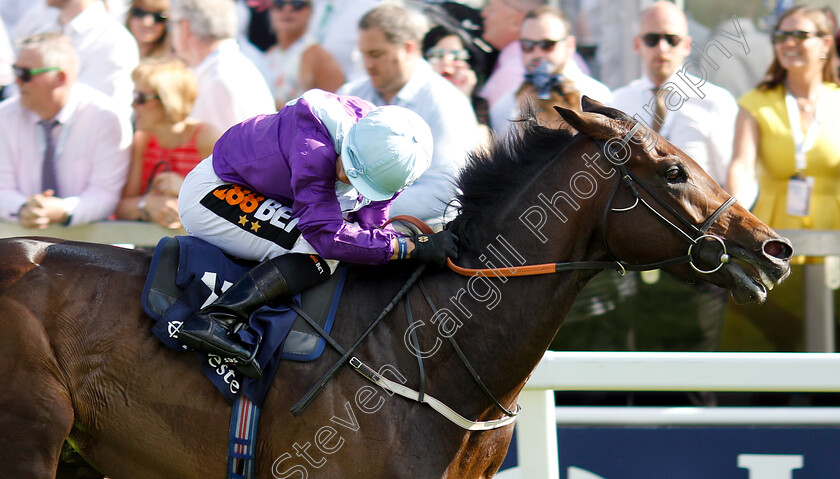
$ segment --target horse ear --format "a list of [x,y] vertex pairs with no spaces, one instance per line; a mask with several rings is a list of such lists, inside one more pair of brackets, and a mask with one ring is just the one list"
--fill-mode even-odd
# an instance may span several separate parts
[[602,114],[586,112],[578,112],[574,110],[564,108],[557,106],[553,106],[559,115],[570,125],[578,131],[588,136],[604,140],[620,136],[617,122],[607,117]]
[[609,107],[593,99],[586,96],[581,97],[582,111],[587,112],[598,113],[617,120],[628,121],[633,120],[630,116],[620,110]]
[[600,108],[601,109],[607,108],[604,104],[585,95],[581,96],[581,102],[582,110],[588,112],[599,112]]

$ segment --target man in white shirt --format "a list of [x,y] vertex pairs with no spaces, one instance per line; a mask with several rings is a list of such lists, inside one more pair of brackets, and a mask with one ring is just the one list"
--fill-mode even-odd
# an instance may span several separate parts
[[15,0],[0,0],[0,16],[7,32],[11,36],[19,22],[27,13],[29,10],[37,8],[38,10],[45,8],[45,0],[31,0],[27,1]]
[[312,0],[313,8],[313,13],[310,19],[308,31],[314,35],[315,41],[332,54],[339,63],[346,78],[350,81],[364,78],[365,74],[357,47],[358,39],[358,23],[361,17],[368,11],[379,5],[382,0],[355,0],[351,1],[343,0]]
[[446,205],[455,197],[454,181],[469,152],[477,146],[480,137],[476,117],[469,99],[447,80],[433,71],[430,65],[423,59],[421,49],[424,28],[412,12],[392,4],[384,4],[368,12],[361,20],[359,26],[359,45],[368,77],[342,86],[337,93],[361,97],[378,106],[391,104],[405,107],[418,113],[431,127],[434,144],[434,151],[431,166],[414,184],[399,194],[391,209],[391,215],[411,215],[433,223],[445,212]]
[[522,23],[527,12],[532,9],[545,4],[545,0],[489,0],[481,12],[483,23],[482,39],[494,48],[499,51],[493,70],[482,87],[478,95],[487,100],[489,107],[493,108],[496,104],[506,93],[516,90],[521,83],[525,73],[525,69],[522,60],[522,51],[518,42]]
[[[570,24],[563,12],[552,6],[542,6],[529,11],[522,22],[518,43],[522,51],[522,61],[524,74],[519,83],[536,81],[528,78],[528,74],[539,68],[544,68],[547,75],[556,77],[552,83],[577,91],[576,98],[585,95],[603,103],[612,101],[612,94],[606,86],[582,72],[573,59],[576,45],[575,37],[571,35]],[[492,129],[500,136],[506,135],[520,115],[522,103],[527,100],[523,95],[518,95],[518,87],[504,94],[495,105],[490,107],[490,121]],[[580,104],[568,106],[579,110]],[[552,117],[560,118],[556,113],[550,113]],[[531,85],[539,90],[541,85]]]
[[[638,36],[634,37],[634,50],[642,57],[644,76],[616,90],[610,105],[630,115],[635,115],[692,158],[721,185],[725,182],[732,151],[735,122],[738,110],[736,100],[728,91],[709,82],[703,76],[706,70],[701,70],[695,62],[685,62],[691,50],[685,14],[671,2],[656,2],[643,12]],[[657,114],[657,100],[661,105]]]
[[79,82],[92,86],[113,98],[130,113],[133,89],[132,72],[139,62],[139,53],[136,41],[129,31],[107,12],[102,0],[46,0],[48,8],[46,12],[38,8],[29,9],[13,33],[13,40],[18,40],[24,36],[51,31],[59,31],[69,37],[79,56]]
[[192,117],[212,125],[221,132],[236,124],[259,114],[270,114],[276,111],[272,94],[257,67],[240,50],[235,38],[237,31],[236,7],[232,0],[174,0],[169,23],[171,30],[173,46],[177,55],[193,68],[198,80],[198,92]]
[[19,94],[0,103],[0,175],[0,218],[15,221],[26,227],[45,227],[51,223],[75,225],[107,219],[115,210],[127,175],[132,134],[129,115],[107,95],[87,85],[78,82],[78,58],[69,39],[59,32],[48,32],[23,39],[14,68]]
[[[634,39],[634,49],[642,57],[644,76],[615,91],[612,106],[645,123],[690,156],[718,182],[725,181],[732,148],[735,118],[738,108],[734,99],[727,91],[691,74],[685,70],[697,71],[691,62],[684,63],[690,52],[690,39],[685,14],[674,3],[662,1],[653,4],[642,12],[638,35]],[[726,290],[700,282],[688,284],[677,276],[665,273],[642,282],[635,273],[622,280],[637,282],[638,293],[623,300],[616,312],[623,319],[613,323],[615,329],[628,328],[621,337],[632,339],[611,347],[635,350],[708,351],[717,349],[728,295]],[[714,395],[691,393],[688,397],[693,404],[714,404]],[[643,320],[627,317],[640,311],[646,312]],[[657,109],[657,92],[663,101]]]

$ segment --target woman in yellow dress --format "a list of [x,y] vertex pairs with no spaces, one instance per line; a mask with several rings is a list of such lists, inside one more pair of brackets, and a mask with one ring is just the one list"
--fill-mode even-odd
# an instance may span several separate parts
[[[750,203],[749,193],[757,177],[758,193],[752,212],[775,229],[840,229],[840,96],[832,22],[824,9],[799,4],[781,15],[772,35],[774,60],[760,84],[740,98],[732,160],[728,174],[727,190],[746,204]],[[725,318],[721,349],[795,351],[804,350],[804,307],[803,266],[794,266],[793,273],[787,281],[773,292],[765,305],[754,307],[730,307]],[[823,258],[812,258],[806,262],[818,263]],[[799,257],[797,263],[805,263],[807,258]]]
[[840,229],[840,110],[840,90],[834,59],[836,55],[831,22],[823,9],[807,6],[796,6],[784,13],[773,33],[775,58],[763,81],[739,100],[740,110],[737,118],[733,156],[728,179],[728,191],[740,199],[751,182],[757,176],[759,193],[752,212],[776,229]]

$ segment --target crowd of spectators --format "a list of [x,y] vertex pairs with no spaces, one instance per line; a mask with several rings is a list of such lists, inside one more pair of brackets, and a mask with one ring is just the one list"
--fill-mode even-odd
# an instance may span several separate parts
[[[678,73],[691,56],[693,44],[686,15],[672,2],[655,2],[641,13],[632,46],[643,66],[641,77],[612,90],[587,73],[604,69],[590,65],[593,34],[580,25],[598,26],[589,8],[585,22],[539,0],[488,0],[479,2],[292,0],[0,0],[0,217],[37,229],[52,223],[71,225],[111,218],[152,221],[170,228],[179,228],[177,194],[184,176],[212,151],[213,143],[231,126],[259,114],[270,114],[311,88],[357,96],[378,105],[396,104],[416,111],[431,127],[435,144],[431,168],[396,200],[391,214],[411,214],[431,222],[442,219],[456,192],[453,181],[469,152],[511,132],[523,104],[534,103],[540,122],[557,127],[554,104],[578,109],[583,94],[639,117],[697,161],[713,178],[753,209],[758,217],[776,228],[835,229],[840,227],[840,140],[832,134],[838,111],[837,23],[829,8],[797,6],[781,14],[764,34],[775,55],[764,79],[755,79],[753,91],[731,93],[705,78],[689,77],[704,93],[675,89]],[[627,349],[642,347],[711,350],[718,347],[726,295],[705,287],[679,285],[671,276],[632,278],[619,287],[605,274],[596,278],[571,313],[569,326],[578,338],[557,347]],[[646,340],[644,331],[662,333],[654,327],[635,328],[630,320],[611,320],[624,325],[621,334],[598,336],[599,318],[629,301],[643,301],[645,288],[678,288],[681,302],[693,305],[694,339],[672,342]],[[576,30],[586,36],[584,53],[577,47]]]
[[478,146],[479,132],[476,117],[468,96],[464,95],[453,83],[436,74],[424,59],[421,47],[424,34],[424,25],[415,13],[394,4],[384,4],[371,10],[360,20],[358,41],[367,77],[345,84],[337,93],[360,97],[378,106],[389,104],[403,106],[418,113],[431,126],[434,148],[431,165],[423,175],[396,198],[391,208],[392,215],[411,215],[432,223],[444,214],[447,205],[455,194],[454,178],[465,163],[469,152]]

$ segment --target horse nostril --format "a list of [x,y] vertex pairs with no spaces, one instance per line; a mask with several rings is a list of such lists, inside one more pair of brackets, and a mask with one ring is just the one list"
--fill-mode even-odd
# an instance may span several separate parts
[[784,260],[789,259],[793,254],[793,249],[789,242],[785,240],[778,240],[775,239],[766,241],[763,247],[763,250],[765,254],[771,257]]

